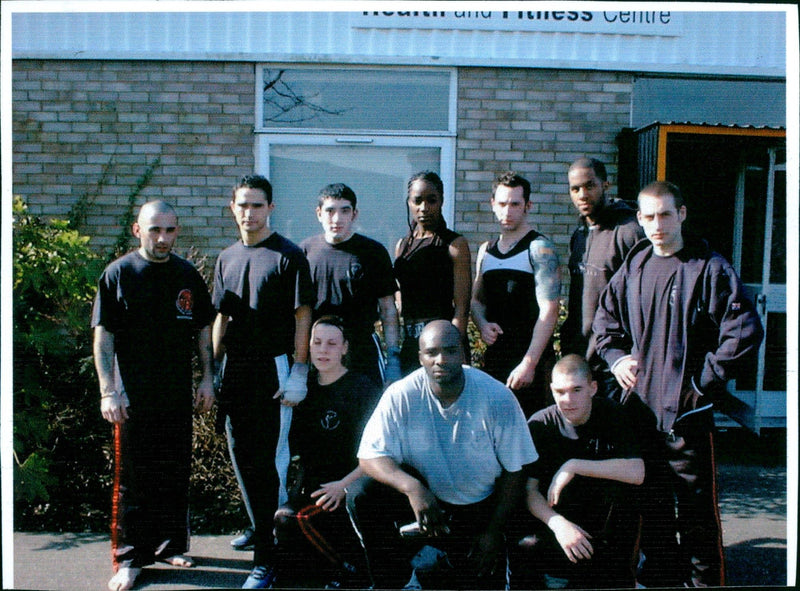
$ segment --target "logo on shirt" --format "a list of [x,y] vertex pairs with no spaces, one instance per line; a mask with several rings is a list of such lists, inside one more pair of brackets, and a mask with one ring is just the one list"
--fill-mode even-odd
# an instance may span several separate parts
[[177,309],[181,315],[191,317],[194,303],[193,294],[190,289],[182,289],[179,293],[175,303]]
[[321,425],[324,430],[335,430],[340,426],[341,422],[337,412],[333,410],[328,410],[325,415],[320,422]]

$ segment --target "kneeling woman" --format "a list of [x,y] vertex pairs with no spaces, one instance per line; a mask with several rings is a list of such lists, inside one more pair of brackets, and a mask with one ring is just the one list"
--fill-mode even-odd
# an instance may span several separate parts
[[323,316],[314,323],[311,330],[310,359],[314,369],[310,375],[307,399],[294,410],[289,438],[292,457],[288,502],[275,513],[275,528],[279,545],[285,549],[299,543],[322,554],[327,560],[333,575],[332,586],[344,584],[343,578],[352,578],[356,570],[351,563],[361,557],[359,544],[345,508],[346,488],[363,476],[356,455],[362,431],[381,393],[371,380],[356,372],[349,371],[344,363],[348,348],[342,320],[335,316]]

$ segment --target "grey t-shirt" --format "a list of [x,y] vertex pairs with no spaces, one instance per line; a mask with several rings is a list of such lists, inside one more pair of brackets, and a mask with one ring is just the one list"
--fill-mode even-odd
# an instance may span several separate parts
[[515,396],[504,385],[478,369],[464,366],[465,386],[456,402],[444,409],[432,392],[423,367],[387,388],[365,428],[358,452],[358,458],[392,457],[396,462],[408,464],[419,471],[436,497],[448,503],[463,505],[476,503],[488,497],[494,491],[495,481],[503,471],[515,472],[538,458],[523,413]]

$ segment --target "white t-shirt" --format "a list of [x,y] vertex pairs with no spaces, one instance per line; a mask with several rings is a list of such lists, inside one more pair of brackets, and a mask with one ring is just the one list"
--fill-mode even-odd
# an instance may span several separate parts
[[357,456],[363,459],[387,457],[412,466],[425,478],[432,493],[443,501],[458,505],[473,504],[486,498],[493,492],[496,478],[505,470],[514,473],[538,458],[523,413],[515,396],[503,384],[481,371],[464,365],[465,385],[460,397],[449,408],[444,408],[433,394],[423,367],[387,388],[365,428]]

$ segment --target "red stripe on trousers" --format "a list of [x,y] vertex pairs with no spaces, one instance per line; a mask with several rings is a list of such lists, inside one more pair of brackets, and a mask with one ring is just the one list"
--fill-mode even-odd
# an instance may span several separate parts
[[722,529],[718,495],[717,468],[713,432],[709,432],[709,442],[711,462],[712,480],[712,495],[714,515],[717,527],[717,547],[719,552],[720,566],[720,575],[719,573],[720,586],[725,586],[725,562],[724,549],[722,535]]
[[335,566],[341,565],[341,560],[336,552],[318,530],[310,523],[309,519],[325,510],[316,505],[309,505],[300,510],[296,515],[299,526],[302,532],[312,545]]
[[118,570],[119,566],[116,560],[116,551],[118,547],[119,511],[120,513],[119,500],[121,466],[121,425],[116,422],[113,426],[114,463],[111,520],[111,550],[112,566],[115,572]]

